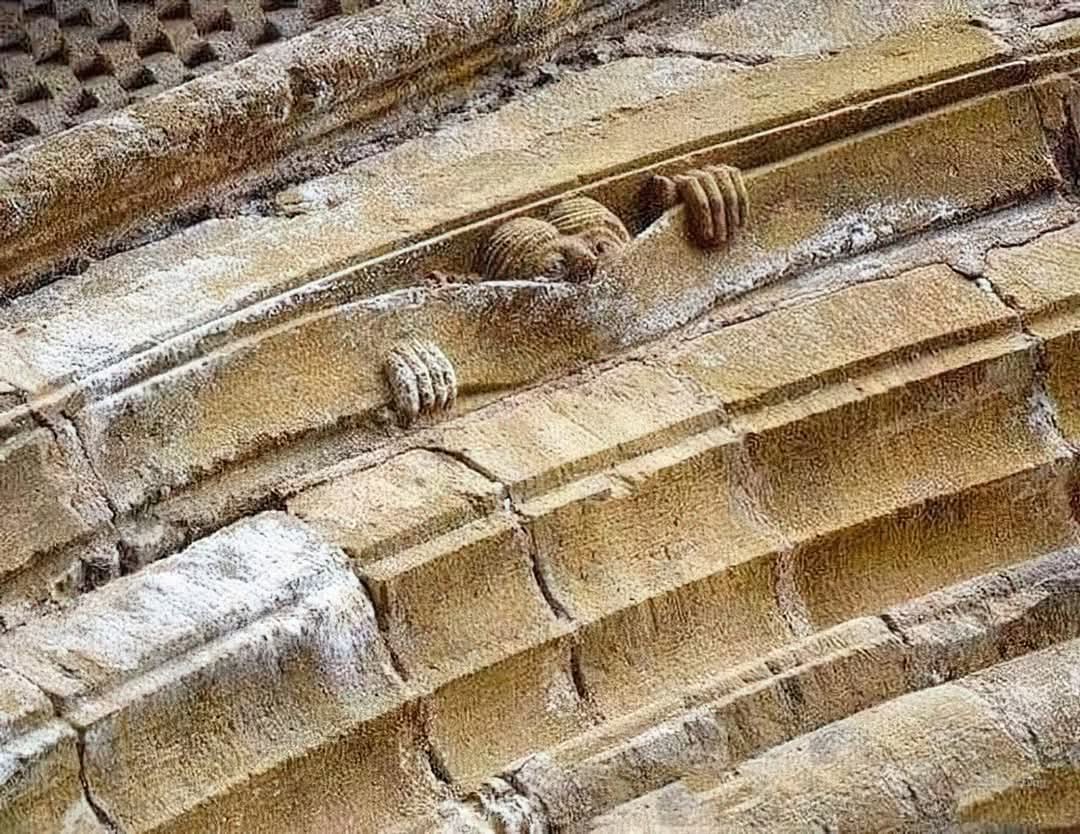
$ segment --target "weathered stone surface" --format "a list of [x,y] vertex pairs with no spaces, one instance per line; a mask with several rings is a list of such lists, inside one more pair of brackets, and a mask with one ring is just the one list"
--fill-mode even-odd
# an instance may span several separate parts
[[1080,292],[1080,281],[1075,272],[1075,266],[1080,258],[1080,232],[1073,226],[1066,229],[1049,233],[1026,245],[995,250],[988,255],[986,277],[1002,296],[1020,312],[1033,319],[1039,319],[1057,312],[1067,312],[1073,307]]
[[[0,657],[47,692],[84,736],[86,781],[100,808],[126,831],[225,831],[237,820],[241,830],[252,830],[285,813],[315,830],[333,815],[371,822],[433,800],[436,791],[415,738],[414,723],[398,713],[402,690],[379,635],[369,601],[339,551],[329,548],[298,522],[278,514],[264,514],[222,531],[179,554],[83,598],[69,613],[21,628],[0,640]],[[289,781],[284,773],[309,774],[299,795],[261,787],[269,779]],[[338,764],[351,760],[364,764],[346,771]],[[334,810],[324,805],[329,796],[337,797]],[[236,788],[253,779],[250,791]]]
[[87,802],[81,786],[76,733],[61,721],[52,721],[0,744],[0,828],[13,834],[109,834]]
[[1077,311],[1080,289],[1075,273],[1076,266],[1080,261],[1080,239],[1076,229],[1070,227],[1059,232],[1050,233],[1025,246],[994,251],[988,256],[986,276],[1001,295],[1023,315],[1031,332],[1042,341],[1047,389],[1053,405],[1056,421],[1064,435],[1074,444],[1080,437],[1080,370],[1075,362],[1076,349],[1080,341],[1080,315]]
[[25,679],[8,669],[0,667],[0,830],[14,834],[106,834],[86,800],[80,782],[80,769],[75,731],[65,723],[54,719],[52,706],[45,694]]
[[[447,806],[442,813],[472,831],[491,831],[486,825],[518,806],[532,824],[590,830],[610,823],[614,830],[646,830],[655,820],[653,802],[634,798],[652,795],[671,780],[710,787],[764,751],[910,691],[959,678],[1030,651],[1077,638],[1079,621],[1075,614],[1080,597],[1077,551],[1073,549],[977,578],[871,617],[851,621],[789,645],[665,697],[657,697],[640,710],[616,721],[608,721],[546,752],[532,755],[508,769],[519,792],[507,797],[490,797],[476,809],[469,803]],[[1037,783],[1005,792],[1003,799],[1033,795],[1046,805],[1046,789]],[[701,830],[699,798],[686,791],[689,830]],[[1016,811],[987,819],[1025,819]],[[460,830],[433,822],[431,830]],[[996,804],[999,812],[1010,807],[1004,800]],[[642,820],[643,804],[651,809]]]
[[[576,385],[534,391],[437,429],[438,445],[469,466],[423,452],[318,486],[292,502],[345,544],[355,536],[352,519],[388,516],[412,530],[418,493],[436,516],[451,506],[453,519],[425,544],[385,523],[386,548],[365,538],[356,553],[380,553],[361,560],[400,661],[417,684],[435,688],[431,738],[450,774],[470,784],[539,744],[554,745],[593,722],[625,719],[665,692],[678,693],[767,652],[779,652],[798,635],[880,610],[975,575],[1075,542],[1068,491],[1067,450],[1042,411],[1030,342],[1009,307],[949,270],[934,267],[814,299],[685,343],[645,365],[619,365]],[[517,521],[498,509],[485,521],[461,509],[459,480],[479,470],[517,491]],[[664,393],[648,420],[601,420],[577,399],[586,391],[617,402],[617,392],[659,384]],[[549,722],[520,721],[521,733],[488,734],[522,694],[566,687],[567,667],[575,688]],[[933,681],[931,656],[882,680],[878,700]],[[849,713],[833,689],[808,701],[803,720],[825,722]],[[401,483],[412,465],[428,466],[432,476],[413,490],[378,486],[382,469]],[[802,361],[785,366],[768,347],[781,333]],[[746,748],[751,752],[802,731],[791,729]],[[906,447],[912,467],[890,465]],[[751,700],[748,715],[760,717],[764,702]],[[734,410],[733,426],[709,426]],[[873,336],[895,322],[887,339]],[[915,553],[920,569],[905,571]],[[525,556],[536,565],[526,577]],[[816,507],[799,499],[817,495]]]
[[506,433],[491,431],[489,416],[477,414],[436,429],[435,436],[441,446],[465,457],[506,487],[517,499],[574,481],[575,476],[607,467],[632,454],[648,452],[717,422],[720,418],[714,405],[703,399],[693,386],[664,370],[631,362],[570,388],[555,390],[514,407]]
[[[1074,538],[1065,461],[1068,451],[1041,402],[1032,348],[1019,333],[1013,311],[947,269],[934,268],[855,288],[723,330],[689,345],[674,364],[720,396],[730,410],[746,412],[734,425],[745,430],[754,486],[764,512],[785,539],[799,545],[789,569],[805,615],[818,627],[870,612],[986,570],[1006,558],[1019,559],[1071,543]],[[773,345],[796,360],[782,363]],[[912,554],[918,554],[919,570],[912,570]]]
[[[575,184],[592,159],[601,170],[630,167],[649,153],[641,139],[650,136],[648,148],[710,144],[776,123],[791,122],[868,95],[914,85],[944,73],[958,74],[1000,54],[1000,46],[982,30],[967,26],[952,31],[947,51],[916,38],[836,57],[829,72],[803,65],[767,67],[743,77],[694,59],[635,59],[566,78],[561,83],[490,115],[375,156],[342,172],[283,191],[277,198],[282,211],[295,217],[231,218],[200,223],[166,240],[91,265],[87,271],[18,301],[0,315],[3,337],[28,364],[20,379],[32,383],[32,390],[101,368],[147,345],[251,300],[387,251],[394,245],[491,212],[491,207],[520,203]],[[177,292],[180,280],[191,303],[175,307],[165,301]],[[720,108],[727,114],[722,126],[695,116]]]
[[470,676],[464,676],[440,688],[428,701],[430,708],[429,739],[448,775],[461,787],[474,787],[509,763],[537,750],[553,746],[599,723],[600,718],[589,691],[582,691],[572,639],[567,637],[512,656]]
[[[94,243],[114,241],[133,225],[207,197],[211,189],[226,187],[296,149],[352,122],[369,120],[388,106],[407,102],[409,94],[430,93],[476,73],[498,55],[520,54],[539,44],[500,45],[500,36],[511,26],[525,37],[556,25],[574,31],[572,20],[584,10],[580,1],[527,7],[519,3],[458,0],[452,4],[431,1],[406,7],[392,2],[297,37],[280,48],[199,79],[113,115],[63,133],[51,141],[5,158],[0,174],[9,197],[0,216],[5,256],[0,268],[6,289],[30,270],[94,250]],[[631,0],[608,5],[582,21],[584,29],[639,6]],[[78,202],[79,211],[73,211],[72,195],[93,195]]]
[[404,454],[379,466],[339,478],[305,492],[288,502],[288,511],[322,532],[362,566],[394,552],[440,535],[495,510],[502,496],[502,487],[445,454],[418,449]]
[[[516,288],[511,285],[475,285],[466,296],[458,288],[355,302],[324,313],[307,315],[253,338],[239,340],[204,359],[161,374],[87,406],[75,417],[95,467],[106,481],[113,504],[124,511],[269,444],[305,433],[331,429],[337,422],[373,412],[387,401],[380,363],[371,360],[410,333],[423,332],[435,339],[455,363],[463,392],[504,388],[531,382],[557,369],[576,366],[617,344],[630,344],[665,333],[704,312],[715,300],[772,280],[795,265],[838,254],[858,236],[864,246],[972,211],[982,210],[1056,182],[1032,97],[1024,91],[996,97],[798,160],[798,181],[790,168],[765,174],[753,187],[768,221],[732,251],[720,269],[669,225],[630,250],[607,297],[601,285],[579,299],[557,285]],[[491,332],[515,327],[515,339],[496,343]],[[844,187],[845,176],[863,182],[857,194]],[[829,183],[829,188],[792,186],[793,182]],[[1008,170],[1008,177],[986,178],[986,171]],[[912,145],[922,150],[914,164],[909,158]]]
[[[838,829],[919,827],[934,827],[979,819],[978,811],[1013,792],[1030,792],[1040,778],[1054,779],[1055,768],[1072,764],[1034,740],[1075,723],[1077,702],[1071,672],[1077,660],[1078,645],[1075,641],[1000,665],[959,682],[911,694],[839,722],[742,765],[737,777],[703,797],[704,813],[698,820],[734,831],[797,831],[811,818]],[[1025,824],[1077,823],[1066,809],[1077,807],[1074,794],[1057,795],[1055,811],[1023,818]],[[1040,699],[1023,699],[1025,687],[1041,687]],[[1033,707],[1046,711],[1034,716],[1028,712]],[[982,819],[998,821],[991,813]]]
[[773,556],[784,544],[767,530],[759,529],[739,487],[738,446],[729,432],[718,429],[617,466],[611,475],[598,475],[521,505],[556,597],[583,628],[580,652],[583,676],[602,714],[611,717],[626,712],[664,687],[693,680],[717,667],[736,663],[783,643],[790,636],[773,592]]
[[363,573],[386,620],[387,639],[412,680],[428,686],[440,684],[560,633],[561,628],[534,577],[527,536],[510,513],[500,513],[469,524],[364,568]]
[[[451,124],[402,143],[423,113],[399,113],[401,101],[433,109],[490,62],[538,53],[637,4],[538,3],[392,7],[252,59],[97,127],[49,141],[9,166],[9,272],[80,253],[238,178],[332,171],[142,248],[88,264],[0,310],[2,440],[0,496],[17,507],[0,526],[3,604],[52,571],[107,556],[128,575],[0,621],[0,829],[30,832],[259,832],[692,830],[934,828],[979,821],[1075,823],[1073,677],[1080,618],[1076,519],[1073,245],[1074,223],[1075,91],[1066,41],[964,20],[973,6],[867,4],[837,3],[832,27],[772,28],[765,55],[719,56],[739,28],[780,14],[770,0],[719,13],[735,29],[692,32],[709,57],[605,58],[594,47],[634,52],[636,39],[596,41],[525,81],[512,79]],[[717,253],[689,243],[690,208],[674,205],[588,283],[454,281],[495,222],[548,212],[568,192],[602,198],[635,233],[655,217],[641,199],[650,177],[719,162],[747,167],[755,222]],[[462,385],[459,413],[397,431],[385,411],[384,349],[406,336],[432,340],[453,359]],[[103,165],[95,210],[57,219],[59,194],[77,209],[95,165]],[[90,133],[119,133],[119,141],[60,169]],[[399,135],[337,132],[381,112]],[[307,168],[254,169],[297,147]],[[839,47],[839,54],[783,61],[770,53]]]
[[721,11],[697,26],[673,25],[671,31],[658,34],[631,33],[626,40],[637,48],[677,50],[701,56],[709,55],[741,62],[756,63],[783,57],[816,56],[840,52],[892,35],[917,31],[924,39],[941,43],[945,52],[952,45],[955,21],[974,17],[983,9],[979,0],[921,0],[915,3],[898,3],[891,0],[842,0],[823,5],[813,0],[760,0]]
[[[288,38],[345,9],[335,0],[297,0],[291,8],[255,5],[231,6],[224,0],[177,6],[118,2],[114,0],[84,0],[76,5],[37,3],[32,0],[7,5],[0,12],[0,41],[5,49],[0,69],[7,90],[16,90],[15,101],[7,99],[0,125],[0,154],[81,122],[93,120],[134,100],[151,97],[170,87],[245,57],[265,42]],[[48,90],[45,100],[26,94],[35,88]]]
[[845,380],[891,361],[900,362],[922,351],[1016,330],[1015,314],[991,295],[981,291],[947,267],[937,266],[910,271],[900,276],[838,291],[816,302],[782,310],[693,340],[675,354],[671,364],[680,374],[688,375],[721,398],[727,409],[740,412],[786,400],[796,400],[829,385],[843,388]]
[[35,555],[89,533],[112,516],[104,500],[96,491],[96,486],[80,462],[77,441],[70,430],[27,427],[24,431],[0,441],[0,506],[5,510],[0,516],[0,581],[28,565]]

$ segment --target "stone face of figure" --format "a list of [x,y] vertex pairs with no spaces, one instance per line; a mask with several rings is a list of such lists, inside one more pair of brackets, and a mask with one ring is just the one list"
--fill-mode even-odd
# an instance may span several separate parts
[[[579,283],[590,281],[604,264],[618,257],[632,237],[619,217],[597,201],[577,195],[558,202],[544,218],[520,217],[498,226],[478,252],[474,269],[487,281],[529,281]],[[716,248],[728,243],[749,221],[749,203],[740,172],[733,168],[716,166],[671,177],[655,176],[650,182],[650,202],[660,213],[677,205],[684,205],[687,233],[701,248]],[[408,425],[420,415],[444,412],[454,405],[458,384],[452,363],[437,345],[419,338],[393,348],[384,367],[395,408],[402,422]]]

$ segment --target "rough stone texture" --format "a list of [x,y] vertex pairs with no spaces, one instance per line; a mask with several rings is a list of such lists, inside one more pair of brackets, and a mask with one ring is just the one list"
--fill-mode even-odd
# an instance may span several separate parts
[[438,536],[496,508],[503,492],[489,480],[444,454],[421,450],[407,453],[375,469],[368,469],[340,478],[302,494],[288,503],[289,511],[321,531],[361,565],[375,561],[388,553]]
[[[217,533],[172,558],[88,596],[62,617],[21,628],[0,641],[2,662],[42,688],[85,741],[83,757],[88,788],[99,808],[124,831],[170,830],[178,819],[191,819],[188,830],[209,830],[231,818],[243,830],[258,830],[270,816],[288,809],[314,831],[334,816],[373,821],[432,799],[434,787],[423,787],[424,760],[418,751],[408,749],[411,738],[406,722],[382,715],[400,702],[401,686],[381,641],[368,598],[341,556],[298,523],[280,514],[264,514]],[[260,799],[261,785],[280,768],[302,780],[295,795],[279,796],[275,807]],[[357,756],[367,759],[366,769],[351,770],[347,780],[335,762]],[[396,792],[379,775],[380,769],[411,772],[414,778],[400,777]],[[219,796],[252,779],[239,794],[248,798],[239,806]],[[324,774],[321,788],[301,773]],[[335,809],[324,805],[330,796],[338,797]],[[400,760],[390,752],[400,743]]]
[[[698,808],[691,818],[698,827],[736,831],[801,831],[809,819],[833,830],[902,830],[907,827],[928,829],[970,821],[1001,822],[996,806],[1024,825],[1074,825],[1078,816],[1075,788],[1058,768],[1071,766],[1069,755],[1053,748],[1054,740],[1077,723],[1074,672],[1079,644],[1074,641],[1015,660],[962,680],[902,697],[825,727],[740,765],[738,774],[712,789],[696,788]],[[595,828],[604,831],[626,830],[641,807]],[[660,801],[643,813],[661,824],[668,811]],[[1025,797],[1023,810],[1014,802],[1017,795]]]
[[[1065,11],[989,2],[726,3],[688,13],[680,3],[465,2],[323,9],[340,17],[237,62],[0,160],[4,286],[27,291],[0,310],[0,828],[26,834],[411,832],[941,830],[965,824],[1080,824],[1075,754],[1080,565],[1075,452],[1080,416],[1075,350],[1077,40]],[[546,217],[570,193],[606,204],[635,238],[582,284],[466,276],[487,236],[507,219]],[[135,7],[59,2],[17,12],[0,3],[0,76],[22,46],[63,59],[76,79],[103,43],[168,33],[179,62],[224,20],[215,2],[146,6],[146,32],[75,31]],[[649,179],[718,163],[743,167],[753,222],[720,250],[703,252],[687,234],[694,212],[650,200]],[[451,413],[396,427],[382,361],[407,336],[432,341],[456,366],[459,399]],[[483,78],[499,80],[427,134],[413,130]],[[261,4],[250,20],[308,18],[308,5]],[[105,243],[118,251],[87,265],[76,260]],[[26,73],[66,71],[44,59]],[[78,275],[41,271],[68,260]]]
[[248,56],[256,48],[297,34],[343,9],[339,0],[306,0],[286,3],[225,0],[147,3],[104,0],[81,2],[28,0],[0,4],[0,77],[5,91],[0,97],[0,153],[28,143],[28,139],[47,135],[101,115]]
[[[534,40],[549,28],[572,35],[576,23],[586,30],[638,7],[644,0],[607,3],[592,12],[582,0],[529,5],[507,0],[460,0],[452,4],[427,0],[420,3],[391,2],[296,37],[285,44],[137,104],[128,109],[65,132],[56,139],[4,157],[0,170],[6,198],[0,206],[3,294],[28,283],[32,271],[64,264],[122,239],[131,230],[184,207],[205,202],[212,190],[233,186],[258,169],[353,122],[369,121],[394,104],[408,105],[410,95],[431,95],[467,79],[497,59],[544,47]],[[73,212],[72,194],[86,195]],[[518,36],[505,43],[508,31]]]
[[14,834],[36,834],[43,831],[63,831],[69,834],[107,834],[85,798],[80,781],[80,768],[75,731],[65,723],[54,719],[52,706],[45,693],[11,670],[0,666],[0,830]]
[[[29,296],[0,311],[0,343],[22,361],[0,370],[1,378],[28,392],[47,390],[117,362],[136,351],[255,299],[360,260],[385,253],[394,243],[435,233],[453,224],[575,184],[584,169],[606,171],[631,166],[642,158],[641,137],[659,122],[666,127],[649,146],[707,145],[746,133],[763,124],[793,122],[809,114],[944,75],[956,75],[1002,55],[1000,47],[982,30],[966,27],[950,30],[948,51],[911,37],[831,59],[837,65],[824,74],[815,66],[764,67],[745,77],[692,58],[632,60],[568,78],[556,88],[542,89],[524,101],[439,134],[404,144],[339,173],[280,192],[275,201],[293,217],[230,218],[198,224],[162,242],[93,264],[86,271]],[[370,290],[388,291],[417,276],[411,274],[392,283],[385,277]],[[727,114],[722,125],[695,117],[720,108]],[[166,300],[181,290],[191,303],[174,309]]]
[[885,0],[858,3],[846,2],[819,3],[814,0],[759,0],[739,5],[728,11],[711,16],[699,25],[690,27],[673,20],[651,32],[629,34],[626,39],[633,48],[670,50],[752,64],[768,62],[783,57],[817,56],[850,49],[895,33],[977,17],[986,5],[976,0],[951,0],[898,3]]
[[[38,427],[38,422],[21,408],[4,428],[13,434],[0,442],[0,505],[6,510],[0,517],[0,581],[13,586],[21,585],[20,573],[33,573],[42,554],[88,538],[113,516],[95,475],[89,467],[74,429],[64,420],[52,421],[50,425]],[[30,581],[40,583],[41,578],[36,576]]]
[[[626,344],[657,336],[702,314],[715,300],[776,279],[795,266],[906,233],[1046,187],[1055,181],[1032,96],[1024,92],[997,97],[853,143],[802,158],[797,170],[774,169],[761,174],[759,211],[772,217],[730,252],[722,269],[689,245],[679,227],[672,222],[637,242],[608,281],[576,291],[565,285],[498,284],[376,296],[294,319],[255,336],[235,340],[199,361],[151,377],[83,408],[74,419],[113,504],[123,512],[138,507],[162,493],[289,437],[331,429],[337,422],[369,415],[387,402],[380,362],[371,361],[410,333],[429,333],[452,358],[464,393],[523,385]],[[827,168],[832,187],[805,190],[794,183],[818,182]],[[867,189],[852,195],[842,176],[860,177]],[[914,144],[927,149],[914,164],[906,149]],[[1004,170],[1009,174],[989,180],[983,172]],[[494,340],[493,333],[513,333],[513,338]],[[987,134],[987,122],[999,127]]]

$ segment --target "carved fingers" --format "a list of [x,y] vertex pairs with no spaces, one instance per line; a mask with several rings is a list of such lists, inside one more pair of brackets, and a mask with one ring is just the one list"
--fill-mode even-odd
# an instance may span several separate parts
[[679,201],[679,191],[672,177],[657,174],[650,179],[646,194],[649,209],[657,216],[677,205]]
[[671,177],[656,175],[650,185],[653,201],[664,210],[679,203],[685,206],[688,229],[693,239],[702,247],[709,248],[720,246],[731,239],[738,231],[746,226],[749,220],[749,200],[741,172],[729,166],[710,166]]
[[402,423],[408,425],[421,416],[426,416],[446,411],[452,407],[457,395],[457,380],[453,366],[442,350],[431,342],[414,339],[395,347],[386,358],[385,373],[390,389],[394,407]]

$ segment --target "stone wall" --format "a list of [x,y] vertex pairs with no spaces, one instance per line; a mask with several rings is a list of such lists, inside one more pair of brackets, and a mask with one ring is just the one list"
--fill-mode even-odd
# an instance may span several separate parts
[[[679,6],[636,3],[385,4],[332,17],[267,49],[0,158],[3,304],[0,322],[0,831],[16,834],[265,832],[908,831],[983,825],[1080,825],[1074,754],[1080,555],[1077,490],[1080,231],[1075,196],[1077,28],[1064,14],[985,3],[844,3],[797,34],[780,26],[785,6],[763,0],[681,19]],[[638,236],[605,275],[649,305],[580,311],[589,290],[525,281],[460,281],[490,231],[513,217],[541,217],[569,193],[601,200]],[[721,252],[703,252],[686,237],[687,207],[654,217],[644,197],[649,179],[717,163],[742,167],[753,209],[752,225]],[[362,155],[333,158],[329,138],[372,139],[376,113],[413,124],[407,105],[437,89],[463,95],[494,67],[555,55],[528,88]],[[459,397],[449,413],[402,428],[394,418],[382,365],[387,348],[406,335],[434,339],[455,365]],[[34,52],[54,21],[84,29],[107,4],[0,11],[13,46]],[[156,4],[153,24],[183,34],[221,4]],[[306,4],[261,4],[255,17],[315,21]],[[206,219],[183,212],[216,201],[236,209]]]

